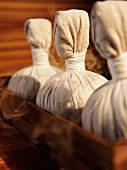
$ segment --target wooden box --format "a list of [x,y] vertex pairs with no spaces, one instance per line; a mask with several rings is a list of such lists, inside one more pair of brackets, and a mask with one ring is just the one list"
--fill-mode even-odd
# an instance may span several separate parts
[[[21,113],[22,117],[16,120],[11,120],[11,123],[21,132],[31,140],[35,128],[40,119],[42,120],[40,142],[38,146],[40,150],[44,151],[55,161],[66,169],[69,170],[127,170],[127,151],[126,153],[127,146],[127,140],[123,140],[112,143],[84,130],[79,126],[56,115],[43,110],[32,103],[26,101],[11,93],[4,88],[0,88],[1,99],[5,99],[1,102],[1,106],[4,110],[4,104],[6,107],[5,111],[7,114],[15,112],[16,113]],[[8,108],[8,102],[11,105]]]

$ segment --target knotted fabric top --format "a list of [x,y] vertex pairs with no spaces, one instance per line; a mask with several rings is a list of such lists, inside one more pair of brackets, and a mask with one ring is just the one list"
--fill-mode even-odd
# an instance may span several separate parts
[[52,41],[52,26],[50,21],[46,19],[41,18],[37,18],[35,19],[29,19],[25,22],[24,27],[24,28],[26,35],[27,40],[30,46],[36,48],[42,48],[49,49],[51,45]]
[[85,60],[86,52],[81,52],[83,53],[76,53],[72,56],[68,58],[65,59],[66,69],[66,71],[77,71],[75,70],[84,71],[85,69]]
[[127,2],[125,1],[104,1],[100,2],[96,2],[92,9],[91,16],[92,35],[92,39],[96,48],[103,57],[107,59],[110,58],[118,57],[123,56],[120,54],[127,52]]
[[[57,12],[55,17],[54,28],[55,44],[58,55],[63,58],[67,58],[73,56],[73,54],[77,53],[81,53],[86,51],[89,43],[89,18],[87,12],[86,12],[82,10],[76,10],[70,9],[72,10],[63,11],[59,11]],[[84,58],[85,60],[85,55]]]

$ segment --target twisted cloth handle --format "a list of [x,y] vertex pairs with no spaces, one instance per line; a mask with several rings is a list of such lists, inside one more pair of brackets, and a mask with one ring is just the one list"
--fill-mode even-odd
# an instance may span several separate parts
[[81,53],[76,53],[72,56],[68,58],[65,59],[66,69],[66,71],[70,71],[79,70],[80,72],[80,70],[84,71],[85,69],[85,61],[86,51]]
[[121,54],[117,57],[111,58],[110,58],[106,61],[108,61],[108,65],[110,69],[111,74],[113,79],[118,79],[116,80],[123,78],[121,79],[126,78],[127,78],[127,52],[125,52]]
[[49,60],[49,51],[43,48],[39,49],[41,48],[31,48],[32,53],[33,65],[41,65],[46,66],[50,65]]

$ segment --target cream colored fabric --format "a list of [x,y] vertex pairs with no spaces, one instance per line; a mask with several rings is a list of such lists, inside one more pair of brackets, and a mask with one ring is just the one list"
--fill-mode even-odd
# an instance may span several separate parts
[[115,79],[119,80],[119,79],[123,78],[127,78],[127,51],[126,53],[122,53],[119,57],[111,58],[106,61],[108,61],[108,65],[111,71],[110,71],[112,75],[112,78]]
[[92,19],[91,26],[92,36],[93,42],[95,46],[101,55],[102,56],[107,59],[110,58],[118,57],[120,54],[127,51],[127,14],[126,16],[127,8],[127,2],[125,1],[106,1],[104,2],[99,2],[95,3],[94,7],[91,13],[91,21]]
[[[77,15],[76,10],[75,11],[69,10],[71,11],[64,11],[64,13],[60,13],[62,12],[60,11],[57,12],[55,21],[54,26],[55,40],[56,38],[55,45],[59,47],[57,47],[57,51],[60,57],[65,58],[69,55],[69,56],[73,55],[73,51],[75,53],[83,52],[82,51],[86,52],[87,47],[89,43],[89,33],[88,35],[89,29],[89,25],[86,25],[83,21],[83,20],[78,19],[82,16],[84,16],[84,19],[89,20],[87,12],[83,14],[82,11],[78,10],[77,9],[78,13]],[[107,71],[105,67],[104,69],[104,65],[106,65],[104,59],[98,58],[100,57],[93,55],[95,54],[91,54],[89,49],[88,48],[86,55],[86,67],[87,69],[100,74],[104,74],[104,76],[106,71]],[[79,27],[82,27],[82,29],[78,32]],[[56,45],[60,43],[61,44],[60,46]],[[96,50],[92,50],[92,53],[94,51]],[[84,39],[81,38],[84,37]],[[85,29],[85,33],[84,31]]]
[[49,78],[54,75],[60,71],[59,69],[51,66],[49,62],[49,49],[51,45],[52,34],[52,30],[51,23],[49,20],[45,19],[30,19],[25,22],[25,31],[28,42],[31,48],[32,55],[33,61],[33,65],[22,69],[15,73],[12,77],[9,83],[7,88],[14,93],[26,100],[28,100],[32,102],[35,102],[36,98],[36,96],[40,87],[42,87]]
[[62,11],[58,11],[55,16],[54,28],[55,40],[55,45],[57,49],[57,52],[60,57],[65,58],[72,56],[73,56],[74,53],[77,53],[86,52],[89,42],[89,20],[87,12],[80,10],[75,10],[71,9],[73,10]]
[[52,42],[52,27],[51,23],[48,19],[40,18],[36,18],[34,19],[29,19],[25,22],[24,27],[24,29],[26,36],[28,42],[31,47],[40,48],[44,48],[49,50],[50,47]]
[[113,141],[118,139],[127,138],[127,95],[126,91],[127,87],[127,15],[126,11],[127,7],[127,2],[123,1],[105,1],[101,2],[97,2],[94,6],[92,10],[91,18],[92,28],[92,37],[95,45],[98,51],[103,57],[107,59],[110,71],[113,79],[106,84],[95,91],[91,96],[83,109],[82,116],[82,125],[85,130],[91,131],[109,140]]
[[31,48],[32,55],[33,65],[37,65],[46,66],[50,65],[49,60],[49,51],[44,48],[39,48],[41,49],[37,48]]
[[72,71],[75,70],[73,71],[78,70],[84,71],[83,70],[85,71],[85,61],[84,63],[85,59],[86,52],[81,52],[83,53],[75,53],[73,56],[66,59],[65,58],[66,71],[70,71],[68,70]]
[[53,113],[57,114],[66,118],[78,124],[82,123],[81,122],[81,113],[82,109],[88,98],[94,90],[107,81],[105,78],[95,73],[85,70],[85,54],[88,46],[89,38],[89,20],[88,15],[85,11],[79,10],[69,10],[65,11],[60,11],[56,13],[55,22],[54,33],[56,49],[58,53],[61,57],[65,58],[66,69],[65,71],[54,76],[40,89],[36,100],[36,104],[40,107]]
[[111,141],[114,141],[118,139],[127,138],[127,124],[126,117],[127,109],[126,111],[127,105],[126,100],[127,100],[126,96],[126,92],[127,82],[124,78],[123,80],[115,81],[111,81],[95,91],[88,100],[84,108],[83,107],[82,118],[82,125],[84,129],[94,133],[107,139]]

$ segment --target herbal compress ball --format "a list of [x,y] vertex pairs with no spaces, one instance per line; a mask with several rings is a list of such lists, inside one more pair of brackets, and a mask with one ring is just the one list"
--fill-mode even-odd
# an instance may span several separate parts
[[37,96],[36,104],[40,107],[49,111],[55,113],[72,121],[78,124],[82,123],[81,122],[81,115],[82,109],[86,102],[88,98],[92,93],[95,89],[107,81],[105,78],[96,73],[85,70],[85,56],[86,52],[89,42],[89,18],[87,12],[80,10],[69,10],[65,11],[59,11],[56,13],[54,27],[55,44],[57,52],[59,56],[65,59],[66,69],[65,71],[54,76],[41,88]]
[[[50,65],[49,60],[49,49],[51,45],[52,41],[52,28],[51,23],[49,20],[41,18],[42,19],[36,18],[38,19],[30,19],[26,21],[24,26],[27,40],[29,45],[30,45],[32,53],[33,65],[22,69],[16,72],[12,77],[8,85],[7,89],[24,99],[35,103],[37,94],[39,90],[45,83],[50,77],[61,71],[59,69]],[[18,118],[22,116],[28,112],[24,110],[24,104],[21,106],[19,106],[13,101],[5,95],[6,96],[2,96],[1,106],[3,114],[6,119],[13,119]]]
[[94,44],[100,55],[106,59],[108,64],[109,69],[113,79],[95,91],[91,96],[85,106],[82,113],[82,124],[83,128],[89,131],[96,133],[96,134],[112,141],[118,139],[127,138],[127,11],[126,13],[127,7],[127,2],[123,1],[104,1],[102,2],[98,2],[94,5],[91,13],[92,35],[92,39]]
[[51,23],[49,20],[45,19],[30,19],[26,21],[24,26],[27,40],[29,45],[30,45],[32,53],[33,65],[22,69],[15,73],[12,77],[7,88],[11,91],[24,99],[33,102],[37,101],[36,100],[36,96],[40,87],[42,87],[47,80],[52,76],[61,71],[58,68],[52,67],[49,62],[49,49],[51,45],[52,41],[52,28]]

